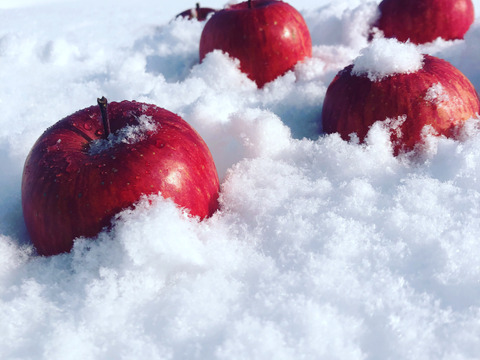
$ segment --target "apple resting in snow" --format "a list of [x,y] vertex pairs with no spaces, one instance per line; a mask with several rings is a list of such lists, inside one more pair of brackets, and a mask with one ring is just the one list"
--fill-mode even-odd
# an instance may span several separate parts
[[191,215],[203,218],[211,216],[218,207],[219,182],[215,165],[207,145],[193,128],[178,116],[157,106],[129,101],[107,103],[103,97],[97,106],[88,107],[61,120],[46,130],[34,145],[26,160],[22,181],[22,204],[25,222],[32,241],[40,255],[51,255],[70,251],[75,238],[80,236],[91,237],[110,224],[112,217],[121,210],[129,207],[139,200],[142,195],[158,194],[171,199],[179,206],[186,209]]
[[422,68],[412,73],[404,73],[387,76],[375,81],[364,75],[354,74],[352,64],[339,72],[327,89],[322,111],[322,126],[325,133],[338,133],[347,141],[350,134],[356,133],[361,141],[365,138],[371,125],[377,121],[389,119],[400,120],[398,131],[392,131],[391,138],[396,156],[401,151],[413,150],[416,144],[421,143],[423,127],[429,125],[438,135],[453,136],[456,128],[470,118],[475,117],[480,111],[480,101],[472,84],[461,72],[448,62],[432,56],[424,55]]
[[199,3],[196,3],[196,7],[191,9],[186,10],[177,15],[176,18],[185,18],[189,20],[192,20],[205,21],[208,15],[212,13],[216,12],[216,10],[212,8],[209,8],[201,7]]
[[220,50],[239,60],[241,70],[260,87],[292,69],[296,63],[312,55],[312,45],[309,30],[301,14],[294,8],[285,2],[274,0],[249,0],[226,8],[215,13],[208,21],[202,31],[199,50],[200,60],[203,60],[206,54],[216,49]]
[[446,40],[462,39],[474,20],[474,7],[471,0],[383,0],[379,5],[380,16],[373,26],[383,31],[386,38],[396,38],[400,41],[404,42],[408,40],[416,44],[421,44],[431,42],[440,37]]

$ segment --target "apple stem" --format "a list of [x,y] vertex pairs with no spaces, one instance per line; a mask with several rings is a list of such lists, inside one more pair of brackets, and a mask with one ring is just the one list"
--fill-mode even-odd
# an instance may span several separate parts
[[248,8],[250,8],[251,10],[252,6],[252,0],[248,0]]
[[199,10],[200,8],[200,4],[198,1],[196,4],[196,9]]
[[107,107],[108,103],[107,98],[103,97],[101,98],[97,98],[97,102],[100,108],[103,123],[104,129],[104,137],[106,140],[111,132],[110,127],[110,123],[108,118]]

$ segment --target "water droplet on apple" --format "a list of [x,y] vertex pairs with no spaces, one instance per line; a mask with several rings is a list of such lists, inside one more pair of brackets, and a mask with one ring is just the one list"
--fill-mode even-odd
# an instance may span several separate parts
[[95,133],[96,136],[101,137],[103,136],[103,131],[99,130],[96,130]]
[[89,131],[90,130],[92,129],[92,124],[91,126],[90,122],[85,122],[83,125],[84,129]]

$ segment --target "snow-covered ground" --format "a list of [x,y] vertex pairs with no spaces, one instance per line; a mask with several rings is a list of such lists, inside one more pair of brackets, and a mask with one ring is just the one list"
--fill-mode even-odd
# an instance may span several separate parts
[[[343,142],[338,135],[317,135],[315,126],[328,85],[338,71],[353,61],[367,45],[366,31],[379,1],[345,0],[293,0],[289,3],[301,11],[310,27],[314,57],[260,90],[238,70],[238,63],[217,51],[198,64],[198,43],[204,23],[182,20],[170,21],[176,14],[192,6],[194,1],[120,0],[0,0],[0,359],[249,359],[477,359],[480,353],[480,134],[476,120],[469,121],[461,141],[430,137],[428,149],[419,157],[393,157],[385,128],[373,126],[365,145]],[[23,163],[32,145],[46,128],[67,115],[92,104],[103,95],[111,101],[134,100],[155,104],[179,114],[201,134],[212,151],[222,184],[221,211],[202,223],[184,216],[172,203],[159,197],[120,214],[111,232],[101,232],[96,239],[79,239],[71,253],[46,258],[36,256],[28,238],[22,216],[20,190]],[[438,41],[420,49],[452,62],[480,89],[480,20],[479,16],[463,41]],[[227,1],[213,0],[203,6],[222,7]],[[476,12],[480,15],[480,0],[475,1]]]

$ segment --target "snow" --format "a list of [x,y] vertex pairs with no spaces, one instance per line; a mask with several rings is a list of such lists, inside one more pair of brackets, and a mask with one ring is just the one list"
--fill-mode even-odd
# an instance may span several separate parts
[[[343,141],[337,134],[318,135],[317,123],[326,89],[337,72],[373,49],[366,49],[368,22],[375,17],[377,1],[349,0],[291,1],[304,16],[313,36],[313,57],[260,90],[238,69],[238,62],[217,51],[210,54],[198,65],[198,44],[203,24],[187,20],[170,21],[176,14],[194,5],[189,2],[67,0],[3,0],[0,4],[0,205],[0,359],[475,359],[480,351],[480,136],[478,119],[470,119],[457,140],[428,136],[423,154],[394,157],[386,124],[374,124],[364,144]],[[36,256],[23,223],[20,192],[23,163],[35,141],[47,127],[77,110],[94,105],[101,95],[110,101],[135,100],[158,105],[179,114],[199,132],[213,153],[221,181],[221,211],[202,223],[186,216],[170,201],[157,197],[143,198],[137,205],[118,214],[111,231],[103,231],[95,239],[77,239],[72,253],[49,257]],[[438,41],[419,47],[420,52],[442,57],[457,67],[480,89],[480,23],[478,17],[464,40]],[[443,101],[441,88],[435,87],[428,93],[432,101]],[[222,7],[227,1],[213,0],[204,6]],[[380,52],[390,41],[376,42]],[[475,9],[480,12],[480,1],[475,0]]]
[[413,73],[423,68],[423,55],[420,50],[413,44],[408,42],[404,43],[400,42],[395,39],[377,38],[372,41],[370,45],[361,51],[361,55],[354,60],[353,64],[352,73],[358,76],[366,75],[372,81],[379,81],[386,77],[398,74],[406,74]]
[[428,101],[439,106],[443,106],[441,105],[450,101],[450,96],[446,93],[444,88],[442,84],[440,83],[435,83],[428,89],[424,99]]
[[106,139],[100,138],[92,141],[88,150],[89,155],[94,155],[99,154],[121,143],[130,144],[135,144],[145,139],[148,133],[156,133],[158,130],[157,125],[150,116],[142,115],[138,117],[138,125],[128,125],[113,133],[110,133]]

